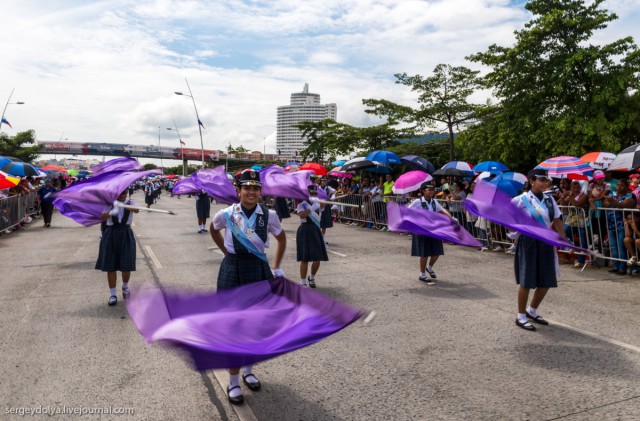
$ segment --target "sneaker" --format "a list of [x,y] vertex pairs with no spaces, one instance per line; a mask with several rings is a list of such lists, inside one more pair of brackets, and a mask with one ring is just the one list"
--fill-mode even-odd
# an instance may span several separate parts
[[315,280],[309,277],[308,276],[308,281],[310,289],[311,288],[316,288],[316,285]]
[[498,251],[502,251],[502,247],[501,246],[497,246],[493,248],[492,251],[496,252]]
[[111,295],[108,301],[108,305],[111,306],[115,306],[117,303],[117,297],[115,295]]
[[487,247],[483,247],[479,250],[482,252],[488,251],[491,250]]
[[300,286],[300,287],[305,288],[307,288],[307,284],[306,283],[302,283],[301,281]]
[[638,261],[636,256],[632,256],[627,262],[628,267],[629,266],[632,266],[638,262],[636,261]]
[[123,299],[126,300],[130,297],[130,291],[127,287],[126,289],[122,289],[122,291]]
[[429,282],[429,278],[425,277],[424,277],[420,275],[418,279],[420,280],[418,281],[426,282],[428,283]]
[[584,264],[576,261],[574,264],[574,268],[581,268],[583,265]]

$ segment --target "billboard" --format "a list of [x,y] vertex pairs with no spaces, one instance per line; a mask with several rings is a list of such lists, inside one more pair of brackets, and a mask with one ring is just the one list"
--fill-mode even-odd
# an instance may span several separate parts
[[[179,159],[198,160],[202,160],[202,150],[193,148],[176,148],[148,145],[136,145],[99,142],[86,142],[82,143],[66,142],[55,142],[41,141],[39,153],[54,154],[93,155],[126,156],[165,159]],[[204,149],[204,161],[218,161],[220,152],[216,150],[208,150]]]

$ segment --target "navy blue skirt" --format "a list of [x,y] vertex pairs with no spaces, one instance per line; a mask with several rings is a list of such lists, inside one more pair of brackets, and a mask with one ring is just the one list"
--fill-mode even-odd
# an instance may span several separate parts
[[268,263],[252,254],[244,254],[240,255],[229,253],[224,257],[220,267],[217,280],[217,290],[229,289],[264,280],[272,279],[273,275]]
[[328,261],[328,257],[325,244],[324,239],[320,230],[314,223],[301,223],[297,231],[296,237],[297,255],[297,262]]
[[275,197],[274,206],[276,213],[280,219],[290,218],[291,216],[289,209],[289,207],[286,199],[281,197]]
[[207,196],[208,197],[203,197],[199,198],[196,202],[196,206],[197,218],[202,218],[207,219],[205,218],[210,218],[210,211],[211,203],[209,197]]
[[95,267],[96,270],[111,272],[117,271],[128,272],[136,270],[136,241],[132,230],[129,225],[119,225],[107,226],[104,232],[100,243],[99,254]]
[[412,235],[412,243],[411,256],[418,257],[422,257],[437,256],[444,255],[443,245],[442,241],[434,238],[422,235]]
[[554,247],[534,238],[521,235],[518,239],[516,249],[515,259],[514,259],[516,283],[522,287],[530,289],[541,288],[550,288],[557,287],[557,280],[555,263],[556,255]]
[[321,217],[320,224],[321,228],[332,228],[333,226],[333,218],[331,212],[331,205],[326,204],[328,205],[325,205],[324,209],[321,213]]

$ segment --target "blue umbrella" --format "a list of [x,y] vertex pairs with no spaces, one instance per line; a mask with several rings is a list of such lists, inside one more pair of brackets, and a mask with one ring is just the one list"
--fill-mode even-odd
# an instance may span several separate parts
[[30,176],[39,177],[38,169],[29,163],[12,161],[4,165],[1,169],[4,172],[14,176],[19,176],[21,177]]
[[502,176],[498,176],[488,182],[495,185],[500,190],[509,196],[514,197],[518,195],[524,186],[523,184],[519,182],[512,179],[506,178],[500,177]]
[[343,160],[340,160],[332,162],[332,165],[336,166],[340,166],[344,165],[347,161]]
[[510,171],[510,169],[505,165],[499,162],[495,161],[485,161],[480,163],[473,167],[473,171],[478,172],[491,172]]
[[262,166],[258,165],[254,165],[250,168],[255,171],[260,171],[262,168]]
[[429,161],[421,157],[414,155],[410,155],[401,157],[401,162],[406,165],[412,169],[426,172],[429,174],[433,174],[436,170],[434,165]]
[[392,172],[391,168],[386,165],[378,165],[378,166],[370,168],[364,171],[368,171],[373,173],[382,174],[387,174],[392,173]]
[[298,166],[302,165],[300,163],[295,161],[290,161],[292,162],[288,162],[282,167],[286,167],[290,165],[294,165]]
[[387,165],[392,164],[402,164],[401,160],[395,153],[387,151],[374,151],[369,153],[366,157],[367,160],[379,162]]
[[21,160],[16,158],[3,156],[0,156],[0,168],[2,168],[8,164],[12,162],[21,162]]

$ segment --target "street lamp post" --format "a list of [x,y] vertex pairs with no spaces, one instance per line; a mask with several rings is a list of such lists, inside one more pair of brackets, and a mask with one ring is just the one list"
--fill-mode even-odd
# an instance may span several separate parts
[[201,122],[199,118],[199,116],[196,105],[195,98],[194,98],[187,79],[185,78],[189,91],[189,95],[186,94],[182,92],[173,92],[177,95],[190,97],[192,99],[197,119],[197,124],[198,126],[201,143],[201,150],[202,168],[204,168],[204,153],[203,140],[201,128]]
[[[173,120],[175,128],[176,133],[177,132],[178,137],[180,146],[182,162],[183,164],[183,177],[187,176],[186,175],[186,167],[184,159],[183,144],[176,122]],[[173,128],[167,128],[167,130],[174,130]]]
[[15,89],[14,87],[11,92],[3,110],[0,120],[0,130],[1,132],[1,128],[4,121],[6,109],[7,109],[8,105],[13,105],[11,104],[18,105],[22,105],[25,103],[21,101],[19,101],[12,103],[10,101],[12,96]]
[[162,175],[164,175],[164,169],[162,156],[161,145],[160,141],[162,140],[160,139],[161,135],[160,132],[162,127],[158,126],[158,152],[160,156],[161,164]]

